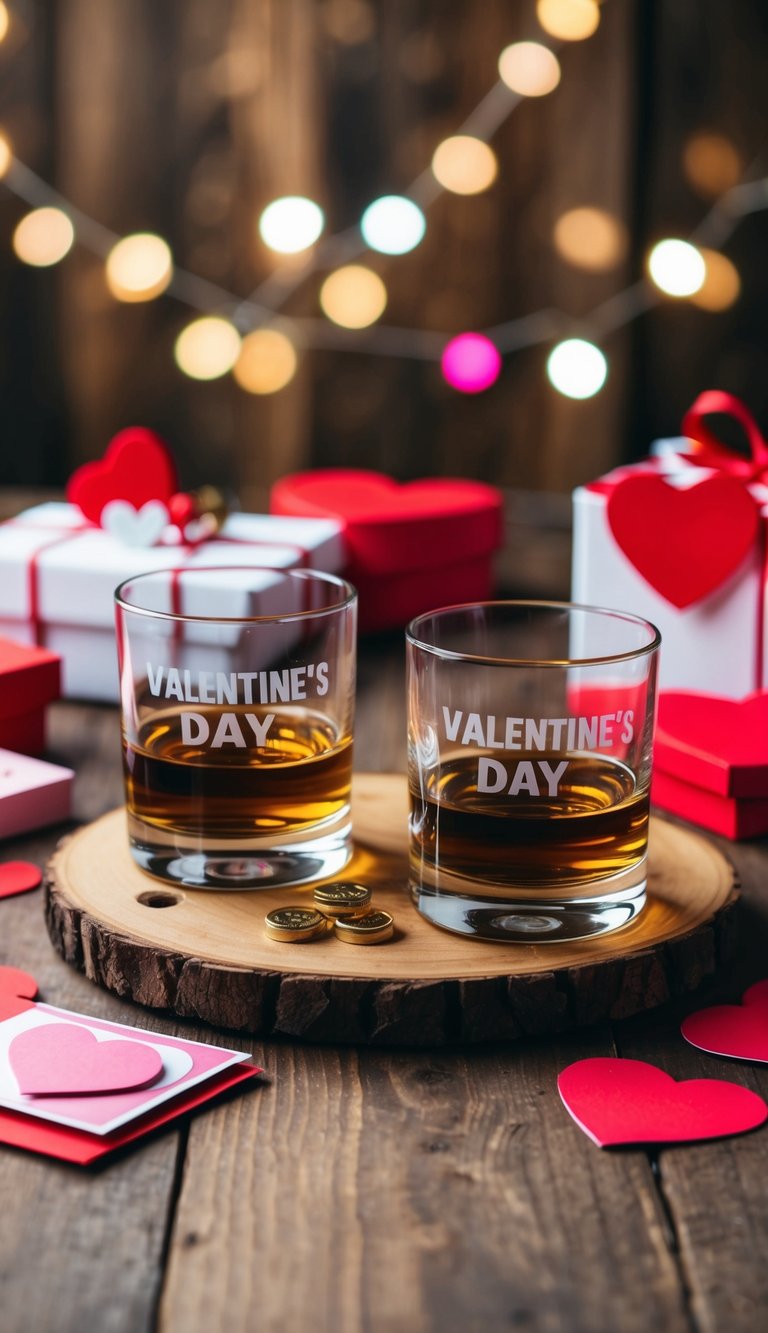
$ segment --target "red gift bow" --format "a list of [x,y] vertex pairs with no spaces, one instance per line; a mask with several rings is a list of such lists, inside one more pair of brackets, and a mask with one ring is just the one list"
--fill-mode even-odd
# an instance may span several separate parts
[[[761,482],[768,485],[768,443],[764,439],[756,421],[746,406],[735,395],[719,390],[707,390],[698,396],[683,418],[682,427],[683,435],[702,447],[683,457],[696,465],[726,472],[745,482]],[[747,458],[735,453],[719,440],[705,423],[704,418],[714,414],[730,416],[742,426],[750,446],[751,457]]]

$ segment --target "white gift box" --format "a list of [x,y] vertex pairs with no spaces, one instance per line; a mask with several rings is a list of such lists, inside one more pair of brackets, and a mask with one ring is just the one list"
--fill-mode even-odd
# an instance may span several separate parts
[[[578,488],[573,495],[573,537],[572,600],[633,613],[653,622],[661,632],[660,689],[695,691],[739,699],[760,688],[768,688],[768,587],[765,540],[768,534],[768,490],[754,483],[748,487],[761,508],[757,540],[740,564],[712,593],[682,610],[671,604],[640,574],[616,542],[606,515],[610,490],[628,476],[644,473],[664,476],[665,483],[678,488],[693,486],[716,474],[713,469],[695,465],[679,455],[691,445],[687,439],[658,441],[652,451],[655,456],[633,466],[616,469],[594,484]],[[661,529],[655,535],[663,552],[665,536]],[[711,541],[718,541],[715,529]]]
[[[341,525],[335,521],[237,513],[229,517],[217,537],[193,547],[168,543],[142,549],[123,545],[103,530],[86,523],[76,506],[50,502],[30,509],[0,527],[0,633],[21,642],[40,642],[63,657],[63,690],[64,696],[116,702],[118,698],[118,678],[114,623],[114,592],[119,583],[132,576],[161,569],[183,570],[219,566],[242,566],[281,569],[302,567],[338,573],[345,561]],[[215,608],[219,614],[235,616],[243,612],[234,604]],[[182,603],[182,610],[194,615],[195,608]],[[237,602],[237,588],[231,594]]]

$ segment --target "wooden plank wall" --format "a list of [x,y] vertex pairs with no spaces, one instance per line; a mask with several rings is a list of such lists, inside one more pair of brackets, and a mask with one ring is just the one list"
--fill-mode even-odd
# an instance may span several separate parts
[[[376,193],[404,188],[427,165],[438,140],[453,131],[495,79],[497,54],[510,41],[537,35],[531,0],[323,0],[126,0],[71,0],[56,6],[30,0],[28,31],[0,97],[0,122],[33,116],[37,132],[21,134],[18,147],[79,206],[118,231],[153,228],[168,236],[182,264],[243,295],[282,265],[258,242],[254,224],[266,200],[282,192],[307,192],[324,204],[332,231],[348,226]],[[229,380],[200,385],[182,377],[172,362],[173,340],[189,313],[174,300],[119,307],[108,297],[99,263],[77,251],[54,273],[19,275],[5,245],[21,207],[5,198],[0,205],[0,282],[6,298],[3,341],[16,349],[4,390],[20,432],[34,441],[22,464],[0,463],[0,478],[21,483],[60,480],[74,463],[100,454],[111,432],[134,419],[154,425],[172,440],[186,484],[209,479],[237,489],[245,505],[281,472],[308,465],[373,465],[405,478],[427,472],[471,474],[513,487],[562,491],[642,449],[650,434],[673,429],[694,388],[717,380],[749,391],[757,377],[759,320],[748,298],[729,316],[667,308],[609,339],[610,375],[604,392],[583,404],[557,396],[544,379],[544,347],[516,353],[491,393],[470,399],[447,389],[434,365],[344,352],[308,352],[292,385],[271,399],[248,397]],[[707,122],[724,128],[746,147],[758,140],[756,80],[766,16],[755,0],[678,0],[610,0],[593,39],[562,48],[563,82],[555,96],[522,104],[493,139],[501,162],[500,179],[487,195],[470,199],[444,195],[431,207],[427,239],[411,257],[371,259],[390,287],[389,323],[450,331],[490,325],[549,305],[578,320],[636,273],[648,235],[663,225],[685,232],[702,207],[681,180],[680,155],[684,134]],[[606,275],[585,274],[557,258],[550,233],[560,212],[586,202],[608,209],[630,228],[634,245],[625,266]],[[319,282],[314,277],[290,300],[290,312],[315,315]],[[339,39],[351,12],[359,41]],[[41,390],[35,403],[20,384]]]

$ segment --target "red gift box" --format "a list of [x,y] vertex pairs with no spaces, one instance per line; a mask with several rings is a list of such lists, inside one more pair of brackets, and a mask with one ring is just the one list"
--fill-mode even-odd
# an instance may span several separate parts
[[503,499],[499,490],[479,482],[450,478],[433,478],[402,484],[381,473],[354,469],[331,469],[288,475],[273,485],[269,509],[276,514],[334,518],[342,522],[346,556],[346,574],[359,592],[361,632],[404,626],[415,615],[439,606],[486,599],[492,596],[491,558],[503,541]]
[[31,755],[42,753],[45,743],[45,707],[60,696],[61,659],[57,654],[45,649],[18,643],[0,637],[0,747]]
[[660,693],[655,741],[652,798],[656,805],[732,839],[747,838],[768,832],[768,691],[759,691],[739,701],[706,694],[669,691]]

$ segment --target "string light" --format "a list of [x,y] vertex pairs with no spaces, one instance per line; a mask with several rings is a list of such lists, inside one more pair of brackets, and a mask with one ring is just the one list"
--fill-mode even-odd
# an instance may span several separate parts
[[352,329],[366,328],[375,323],[384,312],[387,302],[387,292],[384,282],[374,271],[364,265],[347,265],[330,274],[325,280],[320,290],[319,299],[323,312],[329,320],[342,327]]
[[592,397],[602,388],[607,376],[608,368],[605,356],[595,344],[579,338],[571,338],[560,342],[552,350],[547,361],[547,375],[554,388],[566,397],[581,400]]
[[651,278],[657,287],[667,295],[675,297],[689,297],[703,286],[706,274],[706,266],[700,251],[693,245],[686,241],[674,238],[668,238],[657,243],[650,252],[648,266]]
[[707,198],[715,198],[736,184],[741,176],[743,168],[741,158],[734,144],[724,134],[702,131],[690,137],[684,146],[682,158],[683,170],[688,181],[697,192]]
[[232,322],[221,317],[207,316],[193,321],[183,329],[176,340],[174,351],[175,361],[181,371],[191,378],[206,381],[219,378],[231,370],[238,358],[241,347],[240,335]]
[[547,95],[558,86],[561,76],[561,66],[553,52],[539,42],[525,41],[512,44],[503,50],[499,58],[498,67],[500,78],[511,91],[526,97],[539,97]]
[[290,383],[296,372],[298,362],[294,345],[285,334],[275,329],[257,329],[246,335],[242,342],[239,354],[233,369],[233,377],[241,388],[250,393],[261,395],[276,393]]
[[470,135],[458,135],[446,139],[439,144],[433,156],[431,165],[433,174],[441,186],[450,192],[462,195],[473,195],[483,192],[493,184],[498,172],[498,161],[492,148],[482,140]]
[[295,254],[310,248],[321,235],[324,225],[324,213],[314,201],[301,196],[285,196],[270,203],[261,214],[258,226],[262,240],[271,250],[284,254]]
[[561,257],[574,266],[594,272],[606,271],[616,266],[625,256],[627,248],[627,234],[619,220],[605,210],[586,206],[572,209],[563,214],[556,222],[553,231],[553,243]]
[[74,230],[71,220],[63,210],[55,207],[44,207],[34,210],[21,219],[13,234],[13,247],[18,258],[27,264],[37,267],[49,267],[61,261],[71,248],[74,241]]
[[0,0],[0,44],[5,40],[10,24],[10,16],[6,4]]
[[702,309],[713,312],[717,312],[727,309],[733,305],[739,297],[741,286],[739,274],[734,264],[724,255],[716,251],[702,247],[700,252],[704,260],[706,270],[703,285],[690,296],[691,303]]
[[0,179],[5,176],[13,160],[13,154],[10,142],[4,134],[0,133]]
[[363,213],[360,226],[363,237],[369,248],[389,255],[398,255],[410,252],[421,242],[426,229],[426,219],[421,209],[410,199],[395,194],[381,197],[370,204]]
[[590,37],[598,27],[600,20],[600,12],[596,0],[537,0],[536,12],[539,23],[544,30],[551,36],[564,41],[579,41]]
[[116,298],[125,302],[141,302],[153,299],[165,291],[171,281],[173,266],[170,248],[162,238],[152,233],[136,233],[124,238],[113,247],[106,260],[106,278],[109,289]]
[[456,336],[446,345],[441,358],[441,369],[446,382],[463,393],[474,394],[486,390],[497,380],[501,370],[501,357],[494,343],[484,335],[467,332]]
[[[189,271],[173,268],[167,285],[176,298],[202,313],[213,308],[234,310],[236,325],[259,325],[242,343],[234,322],[210,315],[193,321],[177,338],[175,353],[180,369],[198,379],[214,379],[239,365],[235,378],[250,392],[275,392],[295,374],[297,354],[290,337],[263,326],[314,271],[342,264],[334,273],[357,269],[382,282],[370,269],[344,261],[360,254],[360,239],[352,229],[326,239],[292,271],[285,266],[244,299]],[[735,267],[718,251],[703,249],[704,240],[721,247],[745,216],[768,208],[768,177],[734,184],[740,165],[737,151],[724,136],[700,133],[686,145],[683,165],[690,183],[702,193],[715,193],[715,183],[728,183],[694,233],[701,247],[671,238],[653,249],[651,277],[669,294],[684,295],[706,310],[726,309],[737,298],[741,283]],[[13,248],[26,263],[57,263],[73,244],[75,217],[80,244],[100,258],[124,240],[66,203],[44,180],[13,156],[8,140],[0,133],[0,176],[5,170],[7,187],[34,209],[17,227]],[[544,96],[560,82],[560,66],[552,51],[540,43],[515,43],[500,54],[499,77],[517,97],[510,99],[493,87],[464,121],[484,136],[474,141],[492,154],[486,141],[524,96]],[[387,254],[404,254],[423,238],[427,222],[415,199],[430,203],[451,185],[423,171],[404,196],[383,196],[368,207],[361,222],[362,242]],[[322,211],[312,200],[293,195],[273,202],[262,214],[258,228],[269,247],[287,255],[308,249],[320,238],[324,222]],[[553,347],[546,367],[553,386],[569,397],[588,397],[600,390],[607,374],[606,358],[594,342],[568,338]],[[597,217],[614,224],[613,253],[627,245],[620,221],[602,210],[576,209],[562,216],[555,228],[555,244],[563,257],[584,267],[609,266],[610,245],[598,244]],[[464,334],[450,344],[473,338],[490,347],[489,362],[499,368],[501,355],[553,340],[572,322],[563,311],[548,308],[509,320],[482,334]],[[425,329],[372,328],[361,347],[367,352],[451,363],[443,335]],[[585,319],[601,340],[659,302],[649,286],[637,282],[602,301]],[[594,0],[539,0],[539,16],[561,40],[580,40],[600,22]],[[348,348],[355,344],[312,317],[294,319],[304,345]],[[337,9],[355,18],[357,42],[374,11],[365,0],[337,0]],[[591,235],[588,249],[567,236],[575,214],[587,213]],[[340,323],[343,329],[366,328],[358,309],[355,322]],[[456,383],[463,392],[479,392],[482,385]],[[329,321],[337,322],[329,303],[320,298]],[[284,369],[267,371],[265,367],[279,363],[278,348]],[[473,140],[473,135],[455,135],[452,141]],[[134,286],[126,299],[139,299]],[[427,34],[430,50],[437,51],[431,35]],[[454,378],[462,380],[461,359]],[[680,275],[687,268],[684,292]]]

